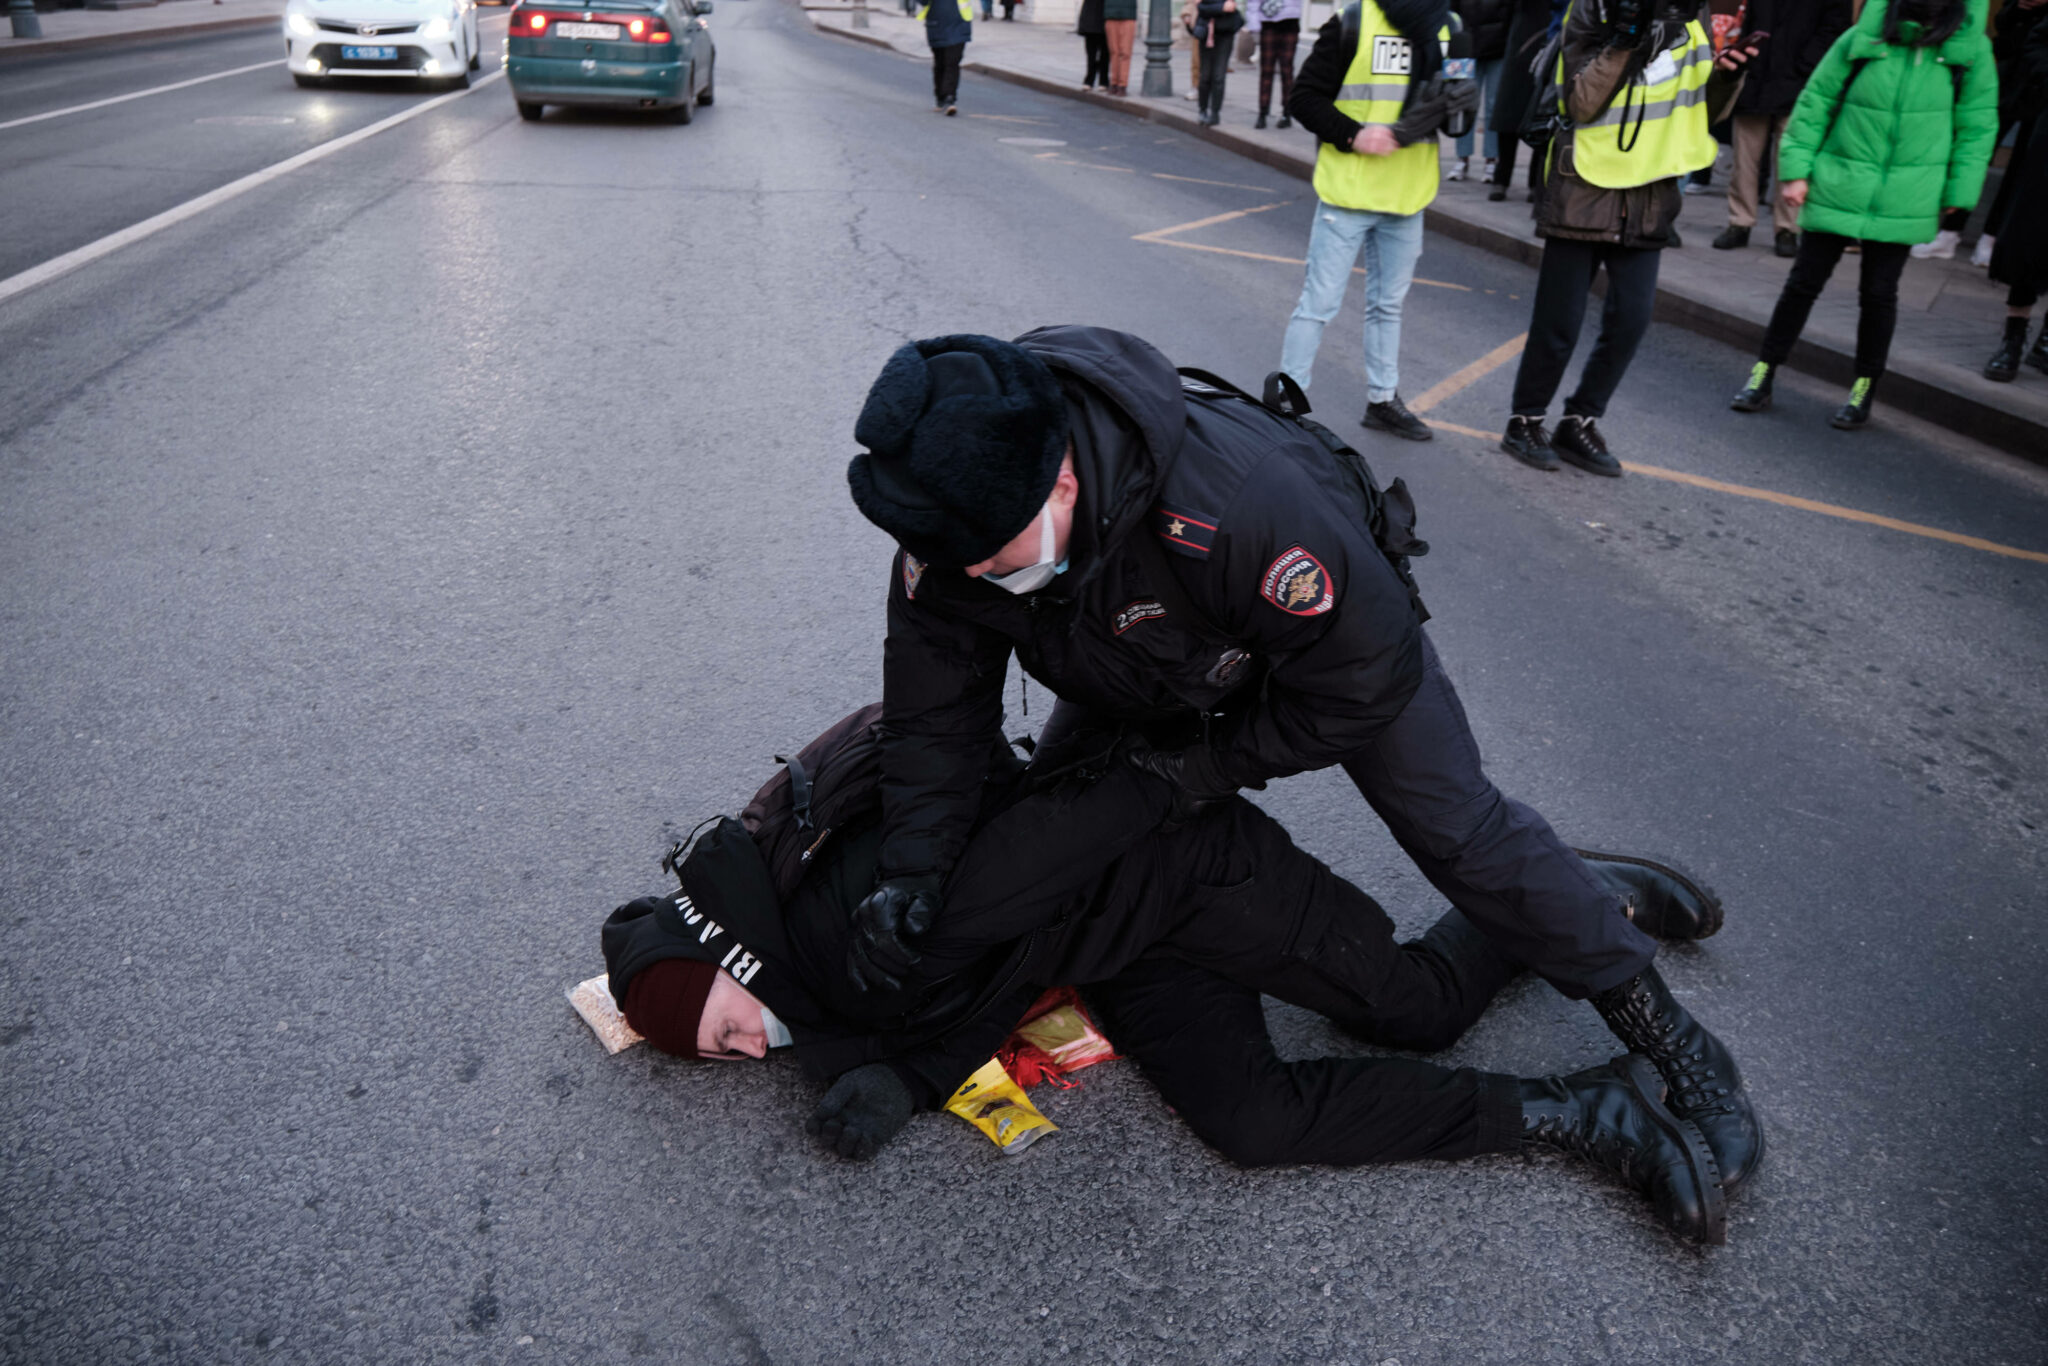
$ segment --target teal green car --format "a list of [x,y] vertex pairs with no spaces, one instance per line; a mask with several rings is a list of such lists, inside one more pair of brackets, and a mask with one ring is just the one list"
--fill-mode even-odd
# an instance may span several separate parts
[[713,104],[715,50],[707,18],[712,0],[604,0],[573,8],[518,0],[509,17],[504,67],[520,115],[527,120],[538,120],[548,105],[666,110],[679,123],[690,123],[695,106]]

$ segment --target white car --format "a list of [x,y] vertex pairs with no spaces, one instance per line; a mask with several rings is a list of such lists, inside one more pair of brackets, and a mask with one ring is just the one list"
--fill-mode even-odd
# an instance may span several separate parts
[[314,86],[331,76],[398,78],[467,86],[470,72],[480,69],[477,13],[473,0],[289,0],[284,18],[289,68],[299,86]]

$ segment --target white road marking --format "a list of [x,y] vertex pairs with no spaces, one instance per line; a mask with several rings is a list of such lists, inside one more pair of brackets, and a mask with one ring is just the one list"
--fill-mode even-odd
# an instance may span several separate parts
[[475,79],[469,87],[429,99],[378,122],[323,143],[32,268],[0,281],[0,303],[200,214],[260,186],[478,90],[502,78],[501,69]]
[[0,123],[0,130],[7,129],[169,92],[228,77],[285,64],[286,59],[275,59],[113,97],[59,109]]

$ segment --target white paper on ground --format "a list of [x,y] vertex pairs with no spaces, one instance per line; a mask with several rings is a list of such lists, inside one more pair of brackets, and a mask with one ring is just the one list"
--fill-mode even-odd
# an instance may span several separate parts
[[578,984],[565,993],[569,1002],[594,1032],[610,1055],[643,1041],[643,1037],[630,1026],[614,1001],[608,983],[608,974],[601,974]]

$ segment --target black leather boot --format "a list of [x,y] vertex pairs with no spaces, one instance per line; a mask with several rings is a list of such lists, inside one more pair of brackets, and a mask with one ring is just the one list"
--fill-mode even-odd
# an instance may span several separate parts
[[1541,471],[1557,471],[1560,467],[1550,440],[1540,417],[1512,416],[1500,443],[1501,448],[1522,463]]
[[2027,319],[2008,317],[2001,345],[1983,368],[1985,378],[2000,382],[2011,382],[2017,375],[2026,347]]
[[1662,1080],[1647,1059],[1631,1054],[1565,1077],[1553,1076],[1519,1081],[1525,1146],[1543,1146],[1573,1153],[1619,1177],[1628,1186],[1649,1198],[1666,1226],[1685,1239],[1715,1244],[1726,1242],[1725,1196],[1713,1153],[1696,1126],[1678,1117],[1664,1101]]
[[1669,1087],[1669,1106],[1679,1116],[1697,1125],[1712,1149],[1719,1167],[1724,1191],[1733,1196],[1761,1162],[1764,1140],[1755,1110],[1743,1087],[1732,1054],[1676,1001],[1653,964],[1623,984],[1590,999],[1613,1033],[1632,1051],[1648,1057]]
[[1427,441],[1433,439],[1433,430],[1409,410],[1396,393],[1388,401],[1369,404],[1361,420],[1361,425],[1367,428],[1386,432],[1414,441]]
[[1268,112],[1262,111],[1257,114],[1255,125],[1255,129],[1262,130],[1266,128],[1268,123]]
[[1698,940],[1714,935],[1724,923],[1723,905],[1709,887],[1672,866],[1637,856],[1582,850],[1573,851],[1625,899],[1625,911],[1636,926],[1652,936],[1667,940]]
[[1759,361],[1754,364],[1744,388],[1731,400],[1730,407],[1738,412],[1758,412],[1768,409],[1772,402],[1772,391],[1775,366],[1767,362]]
[[1841,430],[1857,430],[1869,424],[1875,379],[1870,377],[1858,377],[1853,382],[1848,399],[1830,418],[1830,425]]
[[1621,477],[1624,469],[1617,458],[1611,454],[1593,418],[1567,414],[1561,418],[1551,441],[1552,450],[1558,458],[1590,473],[1606,477]]

